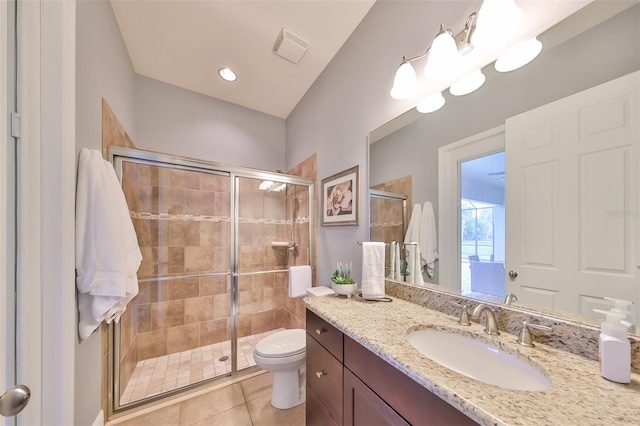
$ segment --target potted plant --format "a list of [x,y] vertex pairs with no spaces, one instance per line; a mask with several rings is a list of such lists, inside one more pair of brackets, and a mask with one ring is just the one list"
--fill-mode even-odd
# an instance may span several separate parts
[[333,272],[332,279],[332,289],[337,293],[335,294],[344,295],[350,298],[357,286],[356,282],[351,276],[352,267],[352,263],[346,264],[343,265],[340,261],[337,264],[337,269]]

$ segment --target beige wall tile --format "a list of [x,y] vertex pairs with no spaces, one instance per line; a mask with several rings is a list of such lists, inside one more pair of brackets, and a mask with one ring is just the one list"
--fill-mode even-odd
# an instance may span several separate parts
[[230,194],[227,192],[214,192],[214,200],[213,215],[223,217],[230,217]]
[[185,190],[177,188],[163,187],[153,187],[152,192],[152,212],[175,214],[180,214],[185,213],[186,197]]
[[206,191],[194,190],[186,190],[186,207],[184,211],[186,214],[203,215],[214,215],[215,193]]
[[239,314],[251,314],[259,312],[262,310],[262,300],[263,298],[262,291],[247,291],[245,292],[239,292],[238,299],[238,310]]
[[291,314],[283,308],[274,310],[274,328],[290,328],[290,320]]
[[253,280],[254,276],[252,275],[242,275],[237,277],[238,287],[238,292],[244,292],[251,291],[253,288]]
[[190,324],[213,320],[215,311],[214,296],[206,296],[204,297],[200,297],[189,299],[185,299],[185,314],[186,316],[185,323]]
[[229,247],[230,245],[229,235],[230,225],[228,222],[201,221],[199,235],[200,240],[199,244],[205,246],[220,246]]
[[212,271],[214,266],[214,247],[210,246],[193,246],[184,248],[185,256],[185,272],[193,273],[194,272],[203,272]]
[[168,245],[174,247],[196,246],[200,245],[200,226],[201,222],[190,220],[170,220],[168,223]]
[[130,342],[131,327],[130,320],[130,311],[128,310],[120,317],[120,346],[121,348],[120,360],[121,362],[129,350]]
[[227,293],[229,293],[229,278],[224,276],[215,276],[213,277],[205,277],[199,278],[200,290],[200,295],[202,296],[217,295]]
[[263,196],[259,194],[246,193],[240,192],[239,199],[239,218],[253,218],[255,219],[264,218],[264,207]]
[[168,353],[176,353],[195,348],[199,346],[199,328],[198,324],[191,324],[178,327],[174,327],[167,329],[167,349]]
[[159,172],[158,167],[149,165],[139,164],[137,165],[138,175],[138,183],[139,187],[159,186]]
[[251,335],[251,314],[239,314],[237,320],[237,331],[238,337],[243,337]]
[[203,322],[199,324],[200,330],[200,345],[202,346],[225,341],[230,339],[230,329],[229,324],[230,322],[227,318],[218,320]]
[[284,290],[281,288],[264,288],[263,291],[263,310],[271,310],[284,307]]
[[185,307],[184,300],[177,300],[168,302],[152,303],[151,306],[151,326],[152,330],[164,329],[184,325],[185,321]]
[[264,219],[283,220],[286,218],[286,214],[285,207],[286,207],[284,194],[280,193],[266,193],[264,197]]
[[168,247],[168,260],[166,264],[167,272],[172,275],[180,274],[185,272],[185,256],[183,247]]
[[275,312],[272,310],[263,312],[256,313],[251,315],[251,320],[252,334],[257,334],[272,330],[275,328]]
[[231,269],[230,260],[230,256],[229,247],[218,246],[214,246],[213,249],[214,255],[213,270],[216,272],[229,272]]
[[230,190],[230,179],[228,176],[224,176],[205,173],[199,173],[198,175],[200,179],[200,189],[207,191],[219,192],[228,194]]
[[169,296],[168,294],[169,300],[193,298],[198,297],[200,292],[200,284],[198,278],[188,278],[182,279],[171,280],[167,282]]
[[253,275],[252,290],[257,290],[255,291],[261,290],[265,288],[273,288],[274,286],[275,278],[274,273],[266,273],[260,274]]
[[245,245],[247,246],[240,246],[238,263],[240,268],[255,268],[264,267],[265,263],[264,254],[264,246]]
[[145,333],[139,333],[137,337],[137,357],[139,361],[164,355],[167,353],[167,330],[159,330]]
[[151,304],[139,304],[137,310],[137,333],[142,333],[151,331]]
[[168,185],[172,187],[190,189],[200,189],[200,173],[191,171],[168,168],[166,171],[167,175]]
[[279,269],[286,268],[288,261],[289,252],[281,248],[277,247],[265,246],[264,249],[264,263],[266,267],[270,268]]
[[231,315],[231,301],[230,294],[220,294],[213,296],[214,300],[214,304],[213,313],[215,319],[229,318]]

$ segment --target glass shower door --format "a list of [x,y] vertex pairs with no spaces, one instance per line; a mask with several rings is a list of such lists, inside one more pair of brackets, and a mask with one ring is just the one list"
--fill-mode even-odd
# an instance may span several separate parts
[[124,405],[189,386],[204,380],[231,374],[231,341],[232,336],[231,297],[230,179],[229,174],[165,164],[122,160],[122,182],[143,257],[142,263],[138,271],[139,293],[130,304],[122,318],[119,330],[119,406]]

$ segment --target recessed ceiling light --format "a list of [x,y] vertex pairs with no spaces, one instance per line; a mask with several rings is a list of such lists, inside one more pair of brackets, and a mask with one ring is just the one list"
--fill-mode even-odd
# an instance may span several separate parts
[[233,72],[230,68],[224,67],[226,68],[221,68],[218,72],[221,78],[227,81],[231,82],[236,81],[237,77],[234,71]]

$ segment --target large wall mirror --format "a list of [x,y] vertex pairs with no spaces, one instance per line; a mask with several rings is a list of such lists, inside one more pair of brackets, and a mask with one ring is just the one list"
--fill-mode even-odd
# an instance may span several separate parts
[[[474,289],[469,286],[473,262],[480,262],[496,276],[491,282],[502,281],[497,288],[481,291],[501,300],[509,285],[509,271],[503,268],[510,255],[510,239],[504,235],[504,226],[515,206],[509,206],[505,191],[505,156],[504,149],[490,141],[478,164],[460,162],[452,173],[460,173],[457,178],[466,188],[458,189],[462,194],[457,213],[442,215],[438,204],[444,194],[439,193],[444,171],[438,168],[439,149],[470,138],[491,139],[499,136],[508,119],[631,74],[640,69],[640,6],[637,2],[595,1],[539,36],[544,47],[539,57],[525,67],[509,73],[497,73],[492,64],[482,69],[488,79],[480,89],[466,96],[456,97],[444,92],[447,102],[443,108],[431,114],[420,114],[414,108],[370,133],[369,142],[369,182],[372,189],[384,189],[388,183],[404,182],[405,191],[399,191],[409,200],[407,210],[410,215],[412,203],[432,202],[440,230],[443,224],[454,223],[458,233],[458,241],[442,240],[448,236],[438,235],[438,249],[455,244],[470,273],[466,276],[459,259],[455,259],[461,271],[453,282],[441,266],[452,260],[441,251],[433,277],[425,279],[426,285],[434,285],[474,297]],[[579,309],[553,309],[536,303],[526,304],[527,297],[520,297],[517,305],[592,324],[598,323],[598,317],[587,315],[584,305]],[[640,234],[637,211],[628,211],[622,206],[623,215],[631,215],[629,233],[625,234],[635,253],[640,253]],[[638,323],[638,307],[640,303],[639,256],[633,262],[634,291],[630,297],[634,302],[634,321]],[[632,158],[629,164],[638,166],[638,158]],[[477,179],[469,183],[467,178],[475,174]],[[484,197],[470,195],[464,199],[466,194],[478,194],[482,192]],[[635,171],[629,176],[638,176]]]

